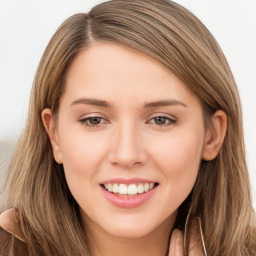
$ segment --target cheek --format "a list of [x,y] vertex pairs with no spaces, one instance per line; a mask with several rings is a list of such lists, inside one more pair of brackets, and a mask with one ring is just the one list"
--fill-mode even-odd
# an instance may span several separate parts
[[200,142],[198,141],[193,137],[182,137],[184,138],[176,139],[174,140],[167,145],[165,149],[165,153],[161,155],[162,161],[160,162],[165,162],[165,169],[168,173],[177,175],[177,177],[182,176],[183,176],[183,172],[184,173],[188,174],[189,172],[193,172],[197,171],[201,156],[201,149],[202,147]]
[[166,139],[163,141],[158,139],[154,144],[154,152],[152,149],[152,159],[154,159],[154,163],[157,167],[163,174],[163,180],[159,181],[164,184],[167,191],[166,195],[172,198],[171,199],[177,206],[181,204],[189,194],[193,187],[197,177],[199,167],[201,160],[201,155],[203,143],[202,130],[202,133],[190,132],[177,135],[171,137],[173,138]]
[[[60,145],[66,179],[72,194],[76,199],[77,201],[86,195],[90,198],[89,194],[91,190],[89,190],[91,184],[96,184],[95,180],[97,175],[100,171],[100,167],[102,162],[105,157],[105,151],[104,145],[108,145],[105,141],[103,136],[95,135],[92,134],[94,133],[86,134],[83,127],[79,126],[70,125],[66,123],[65,127],[59,127],[59,131]],[[84,191],[88,191],[85,194]]]
[[72,194],[80,206],[81,206],[88,211],[84,202],[90,203],[92,198],[94,198],[93,188],[95,188],[97,183],[96,180],[97,175],[100,171],[100,167],[103,159],[104,159],[105,151],[103,147],[105,142],[92,135],[86,137],[83,129],[76,130],[74,129],[64,129],[60,137],[60,141],[61,151],[63,159],[63,165],[67,183]]
[[164,137],[161,139],[158,138],[151,144],[155,146],[152,147],[151,154],[156,161],[160,165],[168,172],[174,172],[181,173],[191,169],[192,170],[197,169],[199,163],[201,159],[201,155],[203,143],[203,130],[202,133],[198,133],[192,132],[177,134],[173,134],[170,136]]

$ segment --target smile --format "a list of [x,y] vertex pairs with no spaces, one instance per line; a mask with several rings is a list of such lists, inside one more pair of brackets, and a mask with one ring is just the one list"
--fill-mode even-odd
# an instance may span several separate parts
[[113,180],[105,181],[100,184],[101,189],[106,200],[112,204],[119,207],[124,208],[133,208],[142,205],[148,201],[154,195],[157,190],[159,183],[145,180],[141,179],[133,179],[128,181],[121,179],[115,179]]
[[144,193],[150,191],[148,190],[152,190],[157,184],[158,183],[143,183],[135,184],[137,183],[131,184],[124,184],[110,183],[106,183],[108,184],[103,184],[105,189],[109,192],[116,194],[122,195],[126,195],[130,196]]

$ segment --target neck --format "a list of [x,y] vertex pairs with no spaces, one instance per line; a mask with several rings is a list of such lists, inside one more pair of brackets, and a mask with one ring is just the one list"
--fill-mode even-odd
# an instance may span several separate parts
[[90,249],[92,256],[120,256],[118,255],[127,256],[133,255],[148,256],[165,256],[168,248],[169,242],[169,238],[170,234],[173,224],[173,220],[168,219],[159,226],[154,230],[148,234],[142,237],[132,238],[125,238],[113,236],[96,226],[87,227],[87,236]]

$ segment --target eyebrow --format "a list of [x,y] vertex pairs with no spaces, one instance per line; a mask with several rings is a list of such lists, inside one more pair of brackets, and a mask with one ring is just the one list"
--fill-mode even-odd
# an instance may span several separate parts
[[[113,105],[108,102],[108,101],[92,98],[79,98],[71,103],[71,106],[78,105],[76,104],[81,104],[92,105],[102,107],[109,108]],[[187,107],[187,105],[182,102],[178,100],[172,99],[165,99],[167,100],[162,100],[146,103],[144,106],[144,108],[152,108],[164,106],[170,106],[179,105],[185,107]]]
[[71,103],[71,106],[79,104],[84,104],[98,106],[103,107],[107,107],[107,108],[111,107],[111,104],[108,102],[104,100],[102,100],[91,98],[80,98],[76,100]]
[[168,99],[164,100],[161,100],[153,102],[150,102],[145,104],[145,108],[151,108],[165,106],[170,106],[179,105],[185,107],[187,107],[187,105],[182,102],[178,100],[172,99]]

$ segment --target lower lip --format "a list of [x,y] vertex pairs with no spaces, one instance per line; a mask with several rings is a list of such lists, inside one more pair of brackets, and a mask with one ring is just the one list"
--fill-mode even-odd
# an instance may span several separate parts
[[101,186],[100,186],[106,199],[113,204],[119,207],[124,208],[132,208],[137,207],[143,204],[147,201],[152,197],[156,190],[156,187],[155,187],[147,192],[142,193],[131,196],[127,195],[128,196],[120,196],[117,194],[116,194],[109,192]]

